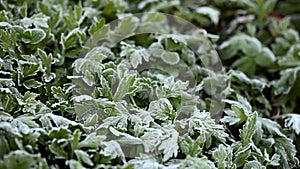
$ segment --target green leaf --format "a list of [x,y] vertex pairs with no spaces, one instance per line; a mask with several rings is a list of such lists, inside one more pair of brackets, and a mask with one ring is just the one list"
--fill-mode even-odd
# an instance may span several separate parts
[[72,159],[68,161],[67,161],[69,165],[70,169],[82,169],[83,167],[83,165],[78,161]]
[[48,113],[44,115],[38,120],[42,123],[43,128],[50,130],[54,127],[64,127],[70,125],[75,126],[79,124],[74,121],[72,121],[64,117],[52,114],[53,113]]
[[166,131],[166,135],[163,136],[161,143],[158,148],[158,150],[163,150],[163,161],[167,161],[168,160],[172,157],[176,157],[177,156],[179,147],[177,141],[178,141],[178,137],[179,135],[177,131],[173,129],[169,129],[171,130]]
[[258,60],[256,62],[264,66],[266,65],[260,60],[263,60],[268,61],[267,64],[274,61],[274,57],[270,51],[269,52],[267,48],[263,48],[262,44],[257,38],[253,37],[243,34],[237,34],[228,40],[224,42],[220,45],[221,53],[223,55],[224,59],[229,59],[236,55],[239,50],[240,50],[244,53],[244,57],[235,61],[233,64],[233,67],[237,67],[238,69],[251,75],[254,73],[255,69],[254,59]]
[[93,166],[93,163],[91,159],[90,158],[89,154],[82,150],[76,150],[74,151],[77,157],[77,159],[81,162],[85,162],[83,163],[90,165],[88,166]]
[[174,113],[173,107],[169,100],[165,98],[161,98],[161,99],[150,102],[148,110],[150,112],[158,119],[162,120],[166,121],[164,120],[172,119],[175,112]]
[[125,156],[120,146],[116,141],[112,140],[110,141],[106,141],[101,143],[104,147],[104,148],[101,152],[102,154],[106,156],[110,156],[113,160],[114,159],[118,157],[120,157],[123,162],[125,162]]
[[60,101],[64,101],[67,100],[68,96],[66,94],[61,88],[62,87],[51,86],[51,93],[53,94],[54,98],[55,98]]
[[252,107],[248,101],[243,97],[239,95],[237,95],[237,97],[238,101],[231,100],[225,99],[224,102],[227,103],[231,104],[231,110],[225,110],[225,113],[229,116],[224,116],[221,121],[228,123],[229,121],[230,125],[232,125],[237,123],[241,123],[247,120],[250,115],[251,113],[252,115]]
[[58,144],[58,141],[53,142],[49,145],[48,146],[49,149],[51,153],[56,154],[54,155],[58,158],[64,159],[68,159],[69,158],[68,156],[68,152],[65,152],[67,151],[63,148],[66,146],[67,142],[66,140],[61,139]]
[[6,136],[0,136],[0,158],[3,159],[4,155],[8,154],[10,150],[9,142],[8,141],[5,137]]
[[27,15],[27,3],[25,2],[23,6],[22,6],[20,10],[20,15],[21,13],[22,17],[26,17]]
[[285,167],[286,168],[290,168],[288,167],[292,165],[290,164],[295,164],[294,158],[296,154],[296,149],[294,144],[293,144],[291,139],[283,137],[278,137],[280,138],[275,138],[275,142],[274,146],[275,148],[275,152],[280,155],[281,159],[280,160],[281,165]]
[[121,78],[119,82],[118,86],[114,94],[113,98],[115,101],[119,101],[121,99],[130,92],[129,91],[129,90],[132,85],[134,82],[136,78],[136,75],[134,74],[127,74],[127,75]]
[[291,29],[287,29],[289,30],[285,30],[283,33],[283,36],[288,40],[294,42],[299,42],[299,33],[295,30]]
[[264,13],[267,14],[271,12],[274,8],[276,4],[277,0],[268,0],[266,1],[265,2],[263,6],[264,9]]
[[175,65],[179,63],[180,59],[180,55],[179,57],[178,53],[174,52],[164,52],[162,56],[161,57],[164,62],[171,65]]
[[40,155],[36,154],[30,154],[23,150],[15,150],[17,151],[12,151],[4,157],[3,161],[0,161],[0,165],[1,163],[6,167],[4,168],[14,169],[18,169],[35,168],[46,168],[47,166],[46,160],[42,158],[41,157]]
[[64,17],[63,18],[65,23],[69,29],[72,29],[79,26],[83,21],[85,19],[85,15],[83,15],[83,10],[81,4],[77,5],[76,5],[72,11],[72,8],[69,8],[68,11],[65,11],[66,13]]
[[143,63],[142,60],[143,59],[147,62],[149,61],[150,55],[148,51],[144,48],[138,47],[139,48],[135,48],[135,45],[131,45],[126,43],[122,41],[121,43],[122,47],[121,46],[122,52],[120,54],[121,57],[126,56],[130,57],[129,58],[129,60],[133,68],[137,68],[138,65]]
[[98,122],[98,116],[99,115],[95,114],[93,115],[87,119],[84,123],[85,126],[96,126],[96,125]]
[[206,111],[201,112],[198,110],[194,110],[194,111],[191,116],[187,116],[189,117],[189,129],[190,127],[189,133],[193,135],[196,133],[200,134],[199,135],[198,138],[197,138],[199,142],[203,144],[205,143],[207,148],[211,146],[211,142],[213,138],[214,139],[218,141],[218,142],[225,143],[225,141],[228,136],[228,134],[224,132],[224,127],[215,123],[214,119],[211,118],[211,114],[208,112],[204,112]]
[[0,22],[0,27],[7,27],[11,28],[13,26],[7,22]]
[[[168,33],[168,29],[169,29],[168,25],[168,21],[166,16],[165,15],[161,13],[157,13],[153,12],[154,13],[145,13],[144,17],[143,17],[141,22],[139,26],[139,30],[137,31],[144,32],[151,32],[154,30],[158,33]],[[141,3],[143,3],[142,1]]]
[[238,150],[236,154],[234,154],[234,165],[235,163],[237,167],[240,167],[246,164],[247,163],[247,159],[250,157],[251,153],[250,149],[249,151],[250,146],[251,145],[249,145],[245,147],[241,144],[237,144],[239,147],[240,145],[239,152]]
[[251,143],[252,142],[252,138],[255,133],[257,129],[257,119],[258,117],[257,112],[254,112],[244,125],[242,130],[240,130],[240,135],[242,143],[242,144],[246,146],[247,145]]
[[217,10],[213,8],[209,7],[199,7],[201,8],[197,8],[196,11],[197,13],[201,14],[206,15],[211,19],[214,24],[218,24],[219,20],[219,18],[220,12]]
[[165,49],[168,51],[174,51],[179,50],[181,49],[183,45],[182,43],[186,44],[186,42],[182,42],[184,41],[180,38],[177,38],[175,37],[179,35],[174,35],[174,37],[168,38],[165,39]]
[[21,20],[21,22],[24,26],[24,27],[28,28],[33,25],[40,28],[48,28],[48,21],[50,18],[50,17],[40,13],[41,14],[36,14],[30,17],[31,18],[26,17]]
[[198,158],[200,157],[192,157],[188,156],[187,158],[182,161],[179,165],[180,166],[176,166],[176,167],[181,168],[186,168],[195,169],[199,168],[200,165],[202,167],[200,168],[207,169],[216,169],[216,168],[213,162],[211,161],[206,157]]
[[264,78],[250,78],[244,73],[239,71],[231,70],[228,72],[232,78],[230,79],[233,81],[235,81],[234,77],[235,78],[239,80],[237,81],[239,81],[244,84],[244,83],[249,84],[253,87],[251,88],[258,90],[262,92],[265,88],[269,85],[267,80]]
[[51,70],[52,59],[53,59],[51,52],[48,56],[46,53],[46,52],[38,48],[38,52],[37,52],[41,59],[42,64],[45,68],[47,70],[45,70],[47,74],[50,74]]
[[300,67],[295,67],[297,68],[293,68],[282,70],[280,73],[281,76],[280,79],[276,80],[275,79],[272,83],[274,87],[274,93],[275,95],[284,94],[288,94],[291,90],[295,83],[298,76],[298,73],[300,69]]
[[119,137],[115,140],[122,146],[122,145],[126,146],[131,145],[135,145],[142,144],[142,142],[139,138],[129,135],[130,134],[120,132],[112,127],[109,128],[109,129],[112,134],[117,137]]
[[[133,34],[137,28],[138,27],[139,19],[133,16],[128,16],[121,19],[120,18],[120,22],[119,22],[117,27],[114,29],[113,34],[118,36],[116,40],[120,38],[118,37],[127,37]],[[115,42],[119,42],[117,41],[112,41]],[[122,40],[121,38],[120,40]]]
[[185,134],[183,135],[185,136],[179,136],[179,141],[178,141],[180,149],[184,154],[189,155],[192,157],[195,157],[201,154],[202,152],[201,144],[196,140],[192,139],[189,135]]
[[96,47],[94,48],[88,52],[84,58],[77,59],[72,65],[72,67],[74,67],[77,73],[84,72],[84,73],[89,72],[95,73],[100,71],[103,68],[101,64],[103,60],[107,58],[114,55],[105,48],[103,47]]
[[267,131],[269,132],[269,134],[273,135],[277,134],[278,136],[285,137],[285,136],[280,130],[281,126],[277,123],[269,119],[263,118],[258,118],[258,123],[260,123],[263,128]]
[[25,81],[24,80],[23,84],[26,89],[37,88],[42,86],[43,84],[42,83],[37,81],[33,79],[30,79]]
[[234,36],[232,37],[226,41],[225,41],[218,47],[222,50],[220,52],[222,59],[229,59],[236,55],[239,49],[240,48],[236,48],[236,47],[240,42],[240,38],[238,36]]
[[280,165],[279,161],[280,163],[280,155],[275,153],[271,158],[270,160],[269,155],[266,150],[265,148],[264,155],[265,157],[268,162],[267,165],[278,166]]
[[46,36],[46,34],[42,29],[36,28],[32,28],[34,29],[28,29],[24,30],[23,35],[25,36],[21,39],[26,43],[37,44],[44,40]]
[[97,148],[101,145],[102,141],[103,141],[107,138],[105,136],[101,135],[97,135],[97,133],[93,132],[86,136],[86,138],[80,142],[79,141],[78,148],[95,148],[93,149]]
[[104,26],[105,22],[105,18],[101,18],[100,20],[92,25],[91,26],[88,31],[90,35],[92,35],[102,28]]
[[94,47],[86,54],[84,58],[80,58],[74,61],[72,65],[77,73],[82,74],[84,75],[83,80],[86,84],[90,86],[94,85],[95,81],[94,73],[95,74],[99,73],[103,70],[103,66],[102,61],[107,58],[113,58],[114,56],[114,54],[108,49],[104,47]]
[[255,60],[256,64],[257,64],[263,67],[266,67],[272,64],[273,62],[274,64],[275,58],[275,57],[271,50],[267,48],[263,48],[261,52],[258,56],[255,57]]
[[267,168],[260,163],[261,162],[255,161],[249,161],[244,165],[243,169],[265,169]]
[[236,68],[241,71],[246,73],[247,75],[252,76],[255,72],[256,67],[255,62],[255,58],[247,56],[244,57],[237,60],[233,63],[232,67]]
[[300,115],[296,114],[287,114],[283,115],[283,118],[285,118],[284,125],[286,127],[294,130],[297,135],[299,135],[300,133]]
[[74,150],[78,148],[78,144],[81,136],[82,134],[82,132],[78,129],[76,129],[73,134],[73,137],[70,139],[69,140],[71,147],[72,150]]
[[162,79],[162,83],[163,83],[161,87],[156,89],[158,90],[156,91],[159,98],[172,97],[176,98],[177,97],[181,96],[183,91],[187,89],[189,84],[188,85],[188,81],[184,82],[183,82],[180,80],[175,81],[173,76],[171,76],[164,79]]
[[216,162],[217,162],[218,166],[219,169],[224,169],[229,167],[233,165],[232,163],[232,159],[233,153],[231,147],[227,146],[225,146],[222,144],[220,144],[217,149],[216,148],[213,152],[212,150],[212,155]]

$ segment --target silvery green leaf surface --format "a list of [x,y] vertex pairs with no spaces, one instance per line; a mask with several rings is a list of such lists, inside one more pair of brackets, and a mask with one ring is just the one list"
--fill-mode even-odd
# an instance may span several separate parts
[[220,12],[217,10],[213,8],[209,7],[201,7],[197,9],[196,12],[200,14],[206,15],[211,19],[214,24],[217,24],[219,20],[219,18]]
[[300,133],[300,116],[297,114],[287,114],[283,116],[285,117],[285,127],[287,127],[293,129],[298,136]]
[[299,168],[299,147],[300,120],[299,116],[300,86],[299,69],[300,65],[299,8],[300,2],[289,0],[242,0],[238,1],[148,0],[144,1],[128,0],[120,0],[50,1],[44,0],[39,2],[29,1],[0,1],[0,169],[17,168],[69,168],[73,169],[84,168],[129,169],[151,168],[155,169],[216,168],[222,169],[253,168]]

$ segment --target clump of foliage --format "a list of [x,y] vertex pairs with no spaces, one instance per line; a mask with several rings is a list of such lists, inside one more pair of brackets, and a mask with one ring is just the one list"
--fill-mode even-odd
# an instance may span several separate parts
[[[266,0],[214,1],[170,0],[88,0],[80,2],[70,0],[16,1],[0,0],[0,168],[73,168],[202,168],[295,168],[299,166],[300,138],[299,92],[300,52],[299,25],[297,25],[297,1]],[[225,73],[208,76],[209,70],[203,66],[201,58],[193,53],[188,43],[200,40],[193,36],[173,36],[171,31],[177,31],[165,25],[164,15],[147,15],[145,27],[154,25],[161,34],[143,34],[132,36],[110,48],[105,46],[88,48],[87,41],[96,34],[111,39],[133,33],[137,19],[132,14],[140,12],[162,12],[178,16],[187,20],[203,30],[213,45],[197,48],[203,56],[212,56],[209,52],[213,48],[217,50],[223,63]],[[188,66],[195,78],[195,92],[191,92],[191,87],[188,82],[175,78],[181,63]],[[161,58],[163,65],[158,65],[157,70],[148,70],[140,72],[131,70],[154,58]],[[210,113],[217,92],[226,108],[216,115]],[[119,18],[126,18],[114,28],[109,28],[107,23]],[[226,87],[219,91],[213,90],[218,87],[221,78]],[[81,51],[87,51],[85,58],[78,58]]]

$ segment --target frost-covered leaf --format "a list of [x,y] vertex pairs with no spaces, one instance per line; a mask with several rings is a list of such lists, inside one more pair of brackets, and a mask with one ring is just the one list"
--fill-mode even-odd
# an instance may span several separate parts
[[180,59],[179,55],[175,52],[164,52],[162,56],[161,56],[163,61],[167,63],[167,64],[174,65],[178,64],[180,60]]
[[87,136],[85,139],[80,142],[79,141],[78,147],[81,148],[96,148],[100,146],[102,141],[104,141],[106,137],[102,135],[97,135],[97,134],[93,132],[94,133],[91,133],[88,135]]
[[55,115],[51,113],[47,113],[49,114],[46,114],[38,120],[42,123],[43,128],[50,129],[54,127],[61,127],[71,125],[75,125],[73,126],[80,125],[77,122],[73,121],[61,116]]
[[180,80],[175,80],[173,76],[171,76],[161,80],[163,85],[159,88],[158,87],[156,92],[158,96],[159,97],[163,98],[166,97],[176,97],[181,96],[182,92],[187,89],[188,85],[188,81],[184,82]]
[[37,88],[42,86],[42,83],[37,81],[33,79],[28,79],[30,80],[26,80],[23,84],[26,89]]
[[25,27],[27,28],[33,25],[37,27],[44,28],[48,28],[48,23],[47,23],[50,18],[50,17],[43,14],[36,14],[30,17],[31,18],[26,17],[21,20],[21,22],[24,26]]
[[260,163],[261,162],[255,161],[249,161],[244,165],[243,169],[265,169],[267,168]]
[[273,84],[274,88],[275,92],[274,90],[275,95],[284,94],[288,94],[294,85],[296,81],[300,67],[295,67],[297,68],[292,68],[286,69],[280,72],[281,77],[278,80],[274,80],[272,84]]
[[101,47],[96,47],[92,49],[84,56],[86,57],[78,59],[71,65],[75,68],[75,69],[77,73],[82,72],[86,72],[88,71],[92,73],[96,73],[100,71],[102,68],[101,62],[108,57],[114,56],[113,55],[113,54],[105,48]]
[[164,120],[172,119],[175,113],[171,104],[169,100],[165,98],[161,98],[161,99],[153,101],[149,104],[149,106],[148,111],[152,113],[157,119]]
[[200,134],[199,135],[197,139],[201,144],[206,144],[205,146],[210,148],[212,139],[215,139],[219,141],[220,142],[225,143],[225,141],[228,136],[228,134],[224,131],[224,127],[215,123],[214,119],[212,119],[209,113],[210,112],[201,112],[198,110],[196,111],[194,111],[191,116],[189,116],[190,119],[188,124],[189,126],[188,132],[193,135],[196,133]]
[[[142,2],[121,0],[92,0],[80,1],[47,0],[35,3],[30,1],[0,1],[0,168],[105,168],[116,169],[151,168],[155,169],[200,168],[299,168],[299,116],[291,113],[299,113],[299,69],[300,61],[299,28],[295,12],[299,2],[266,0],[212,1],[147,0]],[[219,116],[214,116],[215,110]]]
[[202,167],[200,168],[207,169],[214,169],[216,168],[213,162],[211,161],[206,157],[199,158],[197,157],[191,157],[189,156],[181,162],[179,164],[178,168],[188,168],[195,169],[199,168],[200,165]]
[[238,123],[241,123],[247,120],[249,116],[252,112],[252,107],[246,99],[246,98],[243,97],[239,95],[237,95],[238,101],[228,100],[224,100],[224,102],[231,104],[231,110],[228,109],[224,111],[227,115],[222,118],[221,121],[228,123],[231,125]]
[[89,153],[84,152],[86,151],[80,150],[75,150],[74,152],[76,155],[78,160],[83,162],[84,163],[90,165],[88,166],[93,166],[93,163],[90,158],[88,154]]
[[134,83],[136,76],[135,74],[129,74],[120,79],[118,86],[115,92],[113,97],[115,101],[119,101],[121,99],[130,92],[129,91],[129,90],[133,83]]
[[183,136],[179,137],[179,141],[178,141],[180,149],[182,152],[193,157],[197,156],[202,153],[202,150],[201,143],[200,143],[196,140],[192,139],[188,134],[184,134]]
[[241,145],[243,144],[239,143],[237,144],[238,148],[238,152],[237,150],[236,154],[234,154],[234,165],[235,163],[237,167],[239,167],[243,166],[247,163],[247,159],[249,158],[251,154],[250,145],[245,146],[245,147]]
[[217,10],[213,8],[209,7],[199,7],[201,8],[197,8],[196,12],[200,14],[206,15],[211,19],[214,24],[218,24],[219,20],[219,18],[220,12]]
[[74,159],[67,161],[68,165],[69,165],[70,169],[74,169],[83,168],[82,164],[78,161],[76,160],[72,160]]
[[40,154],[31,154],[23,150],[15,150],[17,151],[13,151],[6,155],[3,159],[3,162],[1,159],[0,164],[0,166],[2,166],[5,168],[46,168],[47,166],[46,160],[43,158],[42,158]]
[[125,156],[119,144],[115,141],[111,140],[112,141],[104,142],[100,143],[104,146],[104,148],[101,152],[102,154],[106,156],[110,156],[111,158],[115,158],[120,157],[123,162],[125,162]]
[[300,115],[296,114],[287,114],[282,116],[285,118],[285,123],[284,125],[285,127],[293,129],[298,136],[300,133]]
[[294,158],[296,153],[296,149],[294,144],[293,144],[291,139],[283,137],[279,137],[281,138],[275,138],[275,142],[274,146],[275,148],[275,152],[280,155],[280,162],[285,168],[289,168],[290,165],[295,163],[295,158]]
[[167,161],[168,160],[172,157],[176,157],[178,153],[178,149],[179,147],[177,141],[178,141],[178,137],[179,135],[177,131],[173,129],[165,131],[167,133],[160,139],[162,140],[160,146],[159,144],[158,150],[162,150],[163,154],[163,161]]
[[121,51],[120,56],[128,56],[129,58],[129,60],[133,68],[137,68],[139,64],[142,64],[144,59],[147,63],[149,61],[150,53],[145,48],[137,47],[137,48],[133,45],[128,44],[124,42],[121,42],[122,48],[121,46],[122,52]]
[[22,40],[26,43],[37,44],[41,42],[46,36],[46,34],[43,30],[38,28],[33,28],[35,29],[28,29],[24,30],[23,34],[24,36]]
[[262,45],[261,43],[257,38],[253,37],[243,34],[237,34],[226,41],[221,44],[220,47],[222,50],[225,59],[228,59],[234,56],[239,50],[243,51],[244,54],[248,56],[259,56],[259,51],[260,53],[262,49]]
[[252,138],[255,133],[257,129],[257,119],[258,117],[257,112],[254,112],[244,125],[242,130],[240,130],[240,134],[241,140],[243,145],[247,145],[251,143],[252,142]]
[[115,129],[111,127],[109,129],[111,133],[115,136],[116,136],[116,139],[115,140],[121,145],[135,145],[142,144],[142,143],[141,139],[138,138],[125,133],[120,132]]
[[285,136],[280,130],[281,126],[277,123],[269,119],[263,118],[258,118],[258,121],[256,122],[260,123],[260,124],[264,129],[264,130],[269,132],[269,134],[273,135],[277,134],[276,135],[283,137],[285,137]]
[[103,18],[100,19],[100,20],[92,25],[91,26],[88,31],[90,35],[92,35],[102,28],[103,27],[105,23],[105,19]]
[[[138,26],[138,22],[139,22],[138,18],[137,18],[133,16],[127,16],[129,17],[125,17],[119,21],[118,26],[114,29],[113,34],[114,35],[116,35],[120,37],[127,37],[133,34]],[[118,41],[113,41],[116,42]],[[122,40],[121,38],[120,40]]]
[[218,146],[218,148],[213,151],[212,150],[212,155],[215,160],[217,161],[218,167],[218,168],[223,169],[227,168],[233,165],[232,163],[232,159],[233,153],[231,147],[227,146],[225,146],[222,144]]
[[255,57],[255,62],[259,65],[265,67],[266,67],[272,64],[273,62],[274,64],[275,59],[276,59],[274,55],[270,49],[268,48],[263,48],[261,52],[258,56]]

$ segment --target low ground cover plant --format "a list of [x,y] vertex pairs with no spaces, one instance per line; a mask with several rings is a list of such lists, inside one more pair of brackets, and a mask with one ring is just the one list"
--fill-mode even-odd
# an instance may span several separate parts
[[[300,93],[300,69],[299,10],[300,2],[291,0],[284,1],[276,0],[217,0],[211,1],[169,0],[88,0],[84,1],[66,0],[22,1],[0,0],[0,169],[18,168],[22,169],[33,168],[166,168],[231,168],[299,168],[300,135]],[[189,27],[184,27],[181,23],[186,23]]]

